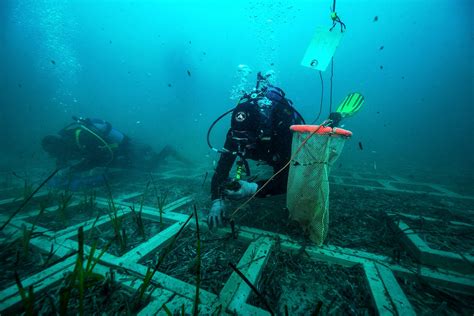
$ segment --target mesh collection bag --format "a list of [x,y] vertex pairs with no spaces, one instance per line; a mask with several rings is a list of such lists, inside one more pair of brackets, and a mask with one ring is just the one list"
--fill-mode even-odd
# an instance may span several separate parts
[[303,229],[308,232],[311,240],[318,245],[322,244],[327,236],[329,219],[329,185],[328,178],[331,167],[339,156],[346,140],[353,134],[346,130],[315,125],[294,125],[290,128],[293,132],[292,149],[292,159],[289,171],[287,197],[287,206],[289,210],[290,218],[299,222]]

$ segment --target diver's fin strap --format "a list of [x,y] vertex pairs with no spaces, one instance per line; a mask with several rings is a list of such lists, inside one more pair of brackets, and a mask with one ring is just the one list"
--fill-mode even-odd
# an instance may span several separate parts
[[351,116],[358,112],[361,108],[364,102],[364,98],[361,94],[357,93],[350,93],[350,94],[345,97],[345,98],[338,107],[336,111],[336,112],[340,113],[344,117]]

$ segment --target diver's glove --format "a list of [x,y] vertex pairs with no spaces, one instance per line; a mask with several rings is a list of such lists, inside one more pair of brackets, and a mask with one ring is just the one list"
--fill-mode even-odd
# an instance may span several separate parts
[[228,189],[224,191],[226,197],[227,197],[232,200],[238,200],[250,197],[251,196],[256,192],[258,188],[258,184],[256,183],[239,180],[238,183],[241,187],[236,190],[230,190]]
[[218,226],[222,226],[222,220],[225,214],[225,209],[226,209],[224,201],[221,199],[216,199],[212,201],[212,205],[208,215],[208,223],[209,229],[217,228]]

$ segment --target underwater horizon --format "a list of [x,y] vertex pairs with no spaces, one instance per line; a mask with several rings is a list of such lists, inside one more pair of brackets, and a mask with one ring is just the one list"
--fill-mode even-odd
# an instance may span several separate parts
[[[0,261],[0,314],[214,315],[227,314],[252,315],[474,315],[474,286],[474,2],[470,0],[318,0],[96,0],[0,0]],[[256,132],[238,129],[258,115]],[[275,124],[275,103],[282,107],[283,119]],[[288,129],[288,125],[301,124],[299,113],[310,127]],[[237,110],[248,104],[258,105],[256,112]],[[311,49],[319,54],[305,67]]]

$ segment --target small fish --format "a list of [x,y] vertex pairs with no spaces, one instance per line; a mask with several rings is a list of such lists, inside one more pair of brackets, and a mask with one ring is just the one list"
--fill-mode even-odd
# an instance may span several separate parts
[[203,52],[203,55],[206,55],[206,52]]
[[380,46],[379,50],[383,50],[384,48],[384,46]]
[[193,42],[189,41],[189,45],[190,44]]
[[109,44],[112,44],[112,42],[113,41],[109,40]]
[[380,114],[380,112],[378,111],[375,113]]
[[402,76],[401,79],[404,80],[405,78],[405,76]]
[[18,87],[21,88],[22,88],[22,84],[18,83]]
[[380,65],[380,69],[383,70],[384,66],[383,68],[383,65]]
[[373,22],[377,22],[378,20],[378,16],[375,16],[373,20]]
[[173,86],[169,83],[168,82],[168,87],[169,87]]
[[274,66],[274,63],[271,63],[270,66]]
[[53,60],[51,60],[51,63],[54,65],[57,63]]
[[363,150],[363,146],[361,142],[358,143],[360,150]]
[[187,72],[188,76],[191,76],[191,73],[188,69]]

